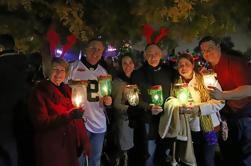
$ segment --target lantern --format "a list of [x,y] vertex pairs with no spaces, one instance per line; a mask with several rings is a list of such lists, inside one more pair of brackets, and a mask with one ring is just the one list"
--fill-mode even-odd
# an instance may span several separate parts
[[127,96],[125,96],[128,102],[131,106],[135,106],[138,105],[139,101],[139,90],[137,86],[135,85],[127,85],[125,88],[125,95]]
[[176,89],[176,94],[175,94],[177,99],[178,99],[181,105],[188,105],[189,101],[191,100],[191,96],[188,88],[188,84],[182,83],[180,84],[175,84],[175,86],[177,90]]
[[99,76],[98,79],[99,85],[100,95],[103,96],[110,96],[111,94],[111,86],[112,76],[110,75],[101,75],[103,76]]
[[216,73],[214,73],[210,72],[212,73],[207,73],[203,74],[203,78],[204,84],[206,87],[210,86],[214,86],[216,81]]
[[157,105],[158,106],[162,106],[163,102],[163,96],[162,89],[161,85],[154,85],[156,86],[152,86],[149,90],[149,92],[151,99],[151,104]]
[[87,81],[71,81],[73,80],[69,81],[69,85],[71,86],[72,90],[72,95],[71,97],[73,105],[78,108],[84,105],[85,107],[85,103],[87,99],[86,97],[87,95],[86,86],[87,88]]

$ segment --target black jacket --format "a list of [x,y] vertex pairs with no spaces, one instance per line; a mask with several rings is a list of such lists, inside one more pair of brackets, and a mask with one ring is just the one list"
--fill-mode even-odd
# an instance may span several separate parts
[[166,100],[165,99],[169,97],[170,93],[171,83],[173,78],[174,70],[170,67],[165,64],[161,63],[156,67],[154,68],[147,63],[144,63],[142,67],[135,71],[132,76],[132,81],[133,83],[138,85],[140,92],[140,100],[139,105],[136,111],[138,112],[137,118],[139,118],[137,120],[142,122],[143,123],[149,123],[150,127],[150,130],[148,135],[148,139],[154,139],[157,137],[158,131],[159,119],[161,115],[161,114],[156,115],[152,115],[151,111],[149,109],[150,100],[150,96],[148,93],[148,89],[152,86],[156,85],[160,85],[162,86],[163,96],[164,101]]

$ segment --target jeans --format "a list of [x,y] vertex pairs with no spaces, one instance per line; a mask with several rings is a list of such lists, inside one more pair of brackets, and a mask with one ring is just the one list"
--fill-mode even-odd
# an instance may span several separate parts
[[[146,162],[146,166],[153,166],[154,164],[154,156],[156,148],[156,140],[148,140],[147,145],[148,143],[148,151],[149,157]],[[149,124],[145,124],[145,128],[148,135],[149,132]]]
[[[94,133],[87,131],[87,133],[89,137],[91,144],[91,155],[89,159],[88,160],[89,166],[100,166],[101,157],[102,153],[104,139],[105,133]],[[85,164],[85,159],[82,155],[79,159],[80,164],[81,166]]]

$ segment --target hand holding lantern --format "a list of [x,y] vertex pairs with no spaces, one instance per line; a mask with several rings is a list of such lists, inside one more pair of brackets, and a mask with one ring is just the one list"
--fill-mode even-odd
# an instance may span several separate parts
[[71,110],[69,114],[71,120],[72,119],[81,119],[83,115],[83,111],[82,111],[79,109],[74,108],[74,109]]

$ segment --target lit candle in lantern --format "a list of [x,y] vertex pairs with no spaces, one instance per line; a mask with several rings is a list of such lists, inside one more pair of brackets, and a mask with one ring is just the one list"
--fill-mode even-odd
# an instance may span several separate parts
[[111,75],[107,75],[103,76],[99,76],[98,78],[100,93],[101,96],[110,96],[111,94],[111,83],[112,79]]
[[78,108],[79,108],[81,103],[82,103],[82,97],[79,95],[77,95],[77,97],[76,95],[74,99],[73,97],[73,104]]
[[130,105],[134,106],[138,105],[139,101],[139,91],[136,85],[127,85],[125,91],[126,96],[127,100]]
[[103,89],[102,90],[105,95],[109,94],[108,93],[108,87],[107,86],[103,86]]
[[190,100],[191,100],[191,96],[187,86],[187,84],[177,84],[174,86],[178,87],[176,92],[176,96],[179,101],[181,105],[187,105]]
[[86,91],[87,81],[71,81],[73,80],[69,81],[69,85],[71,86],[72,90],[72,95],[71,97],[73,105],[78,108],[84,105],[86,101]]
[[206,87],[210,86],[214,86],[216,81],[216,73],[206,73],[208,74],[204,74],[203,77],[204,84]]
[[163,102],[163,98],[162,89],[161,85],[154,85],[156,86],[152,86],[149,90],[149,93],[151,97],[151,104],[157,105],[158,106],[162,106]]

